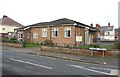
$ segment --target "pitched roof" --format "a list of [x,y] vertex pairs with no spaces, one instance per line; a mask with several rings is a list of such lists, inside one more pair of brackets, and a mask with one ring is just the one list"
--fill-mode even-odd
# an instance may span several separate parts
[[56,20],[49,22],[43,22],[31,25],[29,26],[36,26],[34,25],[41,26],[46,25],[57,26],[69,24],[76,25],[78,25],[89,26],[82,23],[69,19],[65,18],[63,18],[61,19]]
[[100,27],[100,30],[103,31],[113,31],[114,26],[104,26]]
[[2,19],[0,19],[0,25],[5,25],[18,27],[23,27],[23,25],[19,23],[8,17],[4,15]]
[[[36,27],[45,27],[49,25],[50,26],[59,26],[68,25],[72,25],[82,27],[89,27],[91,31],[98,31],[100,30],[95,27],[90,26],[76,21],[70,19],[64,18],[62,18],[60,19],[48,22],[42,22],[30,25],[26,26],[29,28]],[[25,30],[23,29],[27,27],[23,27],[21,28],[16,29],[19,30]]]

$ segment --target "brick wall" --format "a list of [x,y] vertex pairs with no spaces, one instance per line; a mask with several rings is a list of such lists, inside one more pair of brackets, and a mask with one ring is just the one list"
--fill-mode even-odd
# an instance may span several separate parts
[[[60,26],[55,28],[58,28],[58,37],[51,37],[51,41],[52,39],[54,43],[61,44],[70,44],[68,45],[73,44],[75,44],[75,27],[73,26]],[[64,28],[67,27],[71,28],[71,37],[69,38],[64,37]],[[52,26],[51,28],[53,28]]]
[[[61,45],[67,44],[68,45],[74,45],[75,43],[75,38],[76,40],[75,34],[78,36],[82,36],[82,42],[77,42],[77,44],[81,44],[79,43],[84,44],[85,39],[84,41],[85,36],[84,32],[84,28],[78,27],[74,28],[76,27],[72,25],[63,25],[65,26],[61,26],[53,27],[54,26],[51,27],[47,26],[43,28],[47,28],[47,37],[42,37],[42,28],[38,27],[33,28],[29,29],[28,29],[24,32],[25,34],[24,33],[26,41],[29,42],[38,42],[39,40],[40,43],[46,41],[44,40],[48,39],[53,41],[53,43]],[[69,38],[64,37],[64,28],[67,27],[71,28],[71,37]],[[52,37],[52,28],[58,28],[58,36],[56,37]],[[33,38],[33,33],[38,33],[38,38]],[[30,33],[30,37],[28,40],[27,36],[27,33]],[[76,34],[75,32],[76,30]]]

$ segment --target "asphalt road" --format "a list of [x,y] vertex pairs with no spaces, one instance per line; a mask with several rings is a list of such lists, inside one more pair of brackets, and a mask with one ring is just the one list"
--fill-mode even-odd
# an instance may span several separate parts
[[79,63],[66,60],[64,60],[53,58],[41,56],[31,55],[33,54],[28,54],[17,52],[14,50],[3,49],[2,52],[2,73],[3,77],[5,75],[78,75],[86,77],[93,77],[94,75],[98,76],[99,75],[104,76],[108,75],[109,77],[114,75],[118,75],[118,69],[117,71],[118,67],[117,66],[111,67],[110,67],[106,65],[92,64],[80,62]]

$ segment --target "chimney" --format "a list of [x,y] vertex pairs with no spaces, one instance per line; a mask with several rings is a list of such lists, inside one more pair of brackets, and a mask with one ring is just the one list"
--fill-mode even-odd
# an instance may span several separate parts
[[93,24],[91,22],[90,26],[93,27]]
[[5,15],[3,15],[3,18],[8,17]]
[[100,28],[100,25],[98,24],[96,24],[96,28]]
[[109,21],[108,26],[110,26],[110,22]]

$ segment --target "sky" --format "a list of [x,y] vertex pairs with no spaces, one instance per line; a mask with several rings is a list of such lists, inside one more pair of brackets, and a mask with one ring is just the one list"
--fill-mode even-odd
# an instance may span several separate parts
[[0,4],[0,18],[2,18],[4,14],[16,21],[24,25],[25,26],[41,22],[47,22],[62,18],[66,18],[70,19],[86,24],[86,25],[90,25],[92,22],[94,27],[96,23],[97,24],[100,24],[100,26],[107,26],[109,21],[112,27],[113,25],[116,28],[118,28],[118,4],[119,0],[0,0],[0,2],[3,4]]

